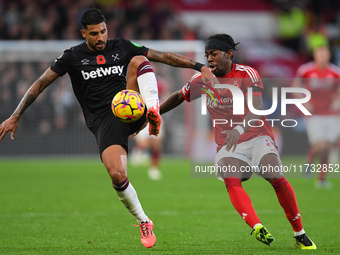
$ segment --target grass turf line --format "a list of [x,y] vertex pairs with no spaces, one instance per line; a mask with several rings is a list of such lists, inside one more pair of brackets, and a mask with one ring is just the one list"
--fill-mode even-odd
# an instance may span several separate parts
[[[109,176],[99,160],[68,160],[0,160],[0,254],[187,254],[302,254],[307,252],[295,248],[292,230],[270,184],[260,178],[255,178],[243,184],[252,199],[254,207],[263,223],[274,236],[276,240],[270,248],[262,244],[249,235],[251,230],[243,221],[231,204],[223,182],[213,179],[198,179],[190,178],[189,161],[177,159],[163,160],[161,164],[163,179],[159,182],[148,180],[146,166],[139,167],[129,166],[129,179],[134,186],[145,211],[155,224],[156,246],[149,250],[142,246],[139,239],[139,230],[130,225],[136,222],[118,200],[111,185]],[[305,230],[318,247],[317,254],[340,253],[339,232],[340,203],[338,197],[340,186],[340,179],[332,179],[334,186],[331,190],[314,189],[314,179],[289,179],[295,190],[298,200]],[[289,162],[303,163],[303,159],[298,157],[284,157],[284,163]]]

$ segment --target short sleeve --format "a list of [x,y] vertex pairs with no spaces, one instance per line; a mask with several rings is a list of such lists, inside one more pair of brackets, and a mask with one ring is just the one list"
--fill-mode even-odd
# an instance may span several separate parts
[[201,90],[198,88],[202,87],[202,84],[201,73],[197,73],[182,87],[181,91],[183,96],[185,100],[189,102],[194,100],[201,96]]
[[190,102],[190,84],[189,82],[187,83],[182,87],[181,92],[184,98],[187,102]]
[[125,44],[129,53],[133,56],[142,55],[147,56],[148,50],[148,48],[144,46],[138,44],[134,42],[120,38],[125,41],[124,45]]
[[55,62],[51,65],[51,69],[59,75],[62,76],[67,72],[69,72],[71,68],[71,52],[68,48],[68,50],[65,50],[63,54],[57,58],[56,58]]
[[[257,96],[261,96],[264,88],[263,85],[263,83],[256,69],[255,69],[251,67],[247,67],[245,71],[244,82],[244,88],[247,92],[249,87],[254,87],[257,89],[253,89],[253,95]],[[247,96],[247,93],[246,94]]]

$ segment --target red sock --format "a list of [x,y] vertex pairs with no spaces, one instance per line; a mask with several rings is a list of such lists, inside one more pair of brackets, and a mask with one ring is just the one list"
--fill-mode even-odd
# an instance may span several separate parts
[[152,151],[152,160],[151,158],[152,163],[151,161],[152,166],[156,166],[157,167],[159,163],[160,152],[158,151]]
[[285,177],[280,177],[282,178],[277,179],[271,183],[277,195],[280,204],[284,210],[285,213],[287,218],[292,226],[294,231],[297,232],[301,231],[303,227],[298,207],[295,193],[293,188],[289,182],[287,181]]
[[328,170],[328,154],[327,156],[323,156],[321,159],[321,172],[319,172],[318,177],[319,180],[321,181],[325,180],[326,174]]
[[252,229],[256,223],[261,223],[252,205],[251,199],[250,198],[243,188],[241,184],[241,181],[237,178],[225,178],[224,181],[226,185],[229,194],[230,200],[234,207],[245,221]]

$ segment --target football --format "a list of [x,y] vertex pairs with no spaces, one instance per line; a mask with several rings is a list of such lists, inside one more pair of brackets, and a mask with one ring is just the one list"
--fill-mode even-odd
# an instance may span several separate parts
[[143,116],[145,109],[145,104],[141,96],[138,92],[131,90],[122,90],[115,95],[112,101],[112,102],[111,106],[113,114],[122,121],[126,123],[130,123],[134,122],[138,120]]

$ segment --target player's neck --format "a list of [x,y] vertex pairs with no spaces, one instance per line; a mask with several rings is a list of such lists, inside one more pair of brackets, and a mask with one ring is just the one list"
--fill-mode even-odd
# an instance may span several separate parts
[[316,64],[318,68],[322,70],[327,68],[328,64],[326,63],[318,63]]
[[232,70],[233,68],[233,62],[230,62],[230,65],[227,67],[227,71],[225,75],[229,74]]

